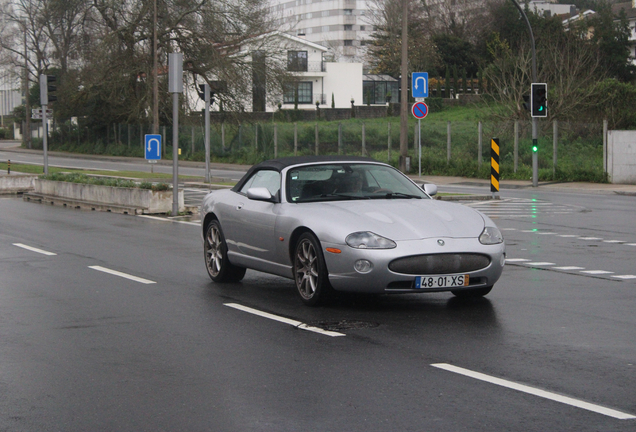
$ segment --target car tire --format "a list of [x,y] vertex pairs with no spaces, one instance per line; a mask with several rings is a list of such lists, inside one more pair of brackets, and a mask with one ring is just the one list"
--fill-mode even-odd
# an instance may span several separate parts
[[297,241],[294,253],[293,270],[293,274],[298,294],[299,294],[303,303],[309,306],[316,306],[322,304],[329,298],[333,291],[328,279],[328,273],[324,258],[319,241],[312,233],[306,232],[301,235]]
[[469,299],[473,298],[479,298],[484,296],[488,294],[492,290],[493,286],[487,287],[470,289],[456,290],[451,291],[456,297]]
[[232,265],[227,257],[227,246],[220,224],[218,220],[212,220],[206,227],[205,231],[204,246],[204,253],[206,268],[211,279],[215,282],[221,283],[226,282],[237,282],[243,279],[247,268]]

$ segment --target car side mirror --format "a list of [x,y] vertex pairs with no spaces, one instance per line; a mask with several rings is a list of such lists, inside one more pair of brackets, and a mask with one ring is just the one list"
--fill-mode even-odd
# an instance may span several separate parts
[[272,196],[268,189],[264,187],[255,187],[247,190],[247,195],[248,199],[262,201],[272,201]]
[[438,189],[436,185],[431,183],[425,183],[427,184],[422,184],[421,187],[428,195],[433,196],[437,194]]

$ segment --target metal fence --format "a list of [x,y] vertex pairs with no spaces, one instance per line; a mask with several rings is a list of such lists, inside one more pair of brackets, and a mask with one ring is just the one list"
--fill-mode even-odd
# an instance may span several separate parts
[[[213,160],[233,160],[241,159],[250,163],[270,158],[295,155],[320,155],[335,154],[368,156],[397,165],[399,155],[400,129],[399,117],[365,121],[327,122],[212,124],[210,131],[210,149]],[[421,157],[426,163],[424,171],[443,170],[443,164],[474,166],[478,170],[490,164],[490,141],[494,136],[500,139],[502,173],[519,171],[532,165],[531,121],[497,123],[470,121],[428,121],[424,118],[421,122]],[[559,167],[603,173],[603,123],[545,122],[540,122],[539,151],[540,167],[556,172]],[[113,125],[106,130],[95,131],[80,124],[57,126],[49,141],[51,149],[143,157],[144,135],[152,133],[149,125]],[[198,125],[180,126],[179,139],[182,159],[205,161],[204,127]],[[411,165],[417,172],[420,156],[418,145],[419,124],[411,119],[409,123],[408,144]],[[161,126],[160,133],[163,137],[164,158],[171,159],[172,131],[171,126]]]

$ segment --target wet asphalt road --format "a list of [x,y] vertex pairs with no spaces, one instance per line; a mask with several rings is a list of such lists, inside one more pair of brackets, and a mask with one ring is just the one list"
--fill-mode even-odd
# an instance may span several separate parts
[[[242,284],[214,285],[205,273],[199,227],[190,224],[27,203],[17,198],[0,198],[0,430],[5,431],[445,431],[597,431],[634,431],[636,420],[616,418],[636,415],[636,231],[633,216],[636,198],[627,196],[535,193],[531,191],[507,191],[503,203],[468,203],[492,214],[506,237],[509,262],[499,283],[485,300],[463,303],[444,293],[387,297],[342,296],[326,308],[308,308],[299,303],[290,280],[248,271]],[[244,306],[345,335],[334,338],[240,310],[227,304]]]

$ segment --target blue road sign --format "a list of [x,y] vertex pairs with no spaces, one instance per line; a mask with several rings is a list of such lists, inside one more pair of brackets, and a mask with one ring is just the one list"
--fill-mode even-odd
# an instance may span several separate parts
[[412,98],[424,98],[428,97],[428,72],[413,72],[412,75],[412,87],[411,85],[412,93]]
[[161,160],[161,146],[162,136],[160,135],[147,134],[145,137],[145,160]]
[[421,119],[427,116],[428,112],[428,106],[423,102],[416,102],[412,107],[412,112],[414,116],[418,119]]

